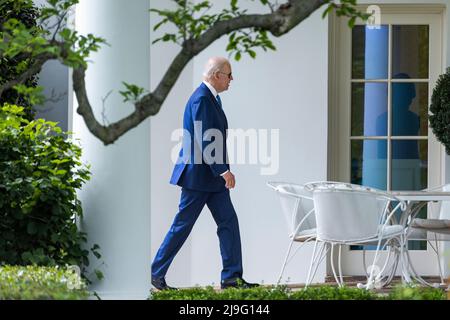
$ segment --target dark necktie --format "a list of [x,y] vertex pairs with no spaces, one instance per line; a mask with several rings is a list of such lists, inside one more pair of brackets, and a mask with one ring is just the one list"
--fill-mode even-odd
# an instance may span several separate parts
[[218,102],[220,107],[222,108],[222,105],[221,100],[219,95],[217,95],[216,98]]

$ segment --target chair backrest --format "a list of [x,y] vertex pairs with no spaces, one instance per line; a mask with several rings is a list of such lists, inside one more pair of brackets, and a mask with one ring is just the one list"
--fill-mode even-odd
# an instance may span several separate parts
[[[450,220],[450,201],[441,201],[433,203],[432,204],[431,209],[428,213],[428,219],[433,219]],[[423,191],[439,191],[450,192],[450,184],[446,184],[440,186],[431,188],[423,189]]]
[[283,213],[289,229],[290,236],[296,236],[303,231],[315,228],[316,224],[314,212],[308,215],[314,208],[311,192],[305,190],[304,186],[298,184],[283,182],[268,182],[267,185],[275,190],[279,196],[280,201]]
[[[450,230],[445,222],[440,222],[435,220],[450,220],[450,201],[441,201],[436,203],[432,203],[431,209],[428,213],[427,219],[415,219],[414,226],[411,230],[409,237],[410,240],[427,240],[446,241],[450,241]],[[431,191],[441,191],[450,192],[450,183],[445,185],[433,188],[425,189]]]
[[324,187],[320,186],[313,186],[313,196],[317,225],[317,236],[319,240],[338,242],[353,242],[362,241],[373,238],[379,235],[380,227],[388,204],[390,200],[379,192],[363,187],[360,188],[355,185],[345,184],[339,185],[335,184],[330,189],[329,185]]

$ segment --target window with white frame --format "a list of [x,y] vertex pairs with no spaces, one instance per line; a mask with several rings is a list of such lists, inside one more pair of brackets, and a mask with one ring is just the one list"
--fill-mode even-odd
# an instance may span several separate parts
[[[385,190],[417,190],[439,185],[441,181],[441,165],[442,149],[428,126],[428,109],[431,91],[442,69],[441,7],[397,7],[381,6],[381,24],[376,26],[360,23],[349,29],[344,19],[337,19],[331,23],[332,33],[332,47],[330,60],[332,67],[330,77],[330,144],[329,179],[354,183]],[[410,244],[411,249],[427,250],[426,242],[415,242]],[[422,217],[428,215],[426,206],[421,213]]]

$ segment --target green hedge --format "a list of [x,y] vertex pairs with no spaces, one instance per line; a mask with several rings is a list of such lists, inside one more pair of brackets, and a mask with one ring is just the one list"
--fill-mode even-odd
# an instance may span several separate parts
[[440,141],[445,147],[446,153],[450,155],[450,128],[449,124],[450,116],[450,68],[447,68],[446,73],[440,75],[433,90],[431,101],[429,120],[430,126],[438,141]]
[[30,121],[24,118],[23,107],[6,104],[0,108],[0,265],[39,265],[43,266],[76,265],[82,267],[83,275],[90,279],[94,277],[84,272],[89,264],[89,254],[92,253],[96,258],[100,258],[99,246],[94,244],[91,248],[87,248],[87,235],[78,229],[76,219],[82,218],[82,207],[76,193],[90,177],[89,167],[81,163],[81,147],[54,123],[41,119]]
[[389,298],[392,300],[447,300],[448,298],[447,293],[440,289],[427,287],[426,288],[422,287],[399,287],[394,288],[394,290],[390,293]]
[[310,287],[305,290],[300,289],[294,291],[284,286],[274,287],[260,287],[248,289],[243,289],[231,288],[223,290],[217,290],[210,286],[203,288],[198,287],[189,289],[183,289],[175,291],[152,291],[150,295],[149,299],[154,300],[446,300],[446,294],[442,289],[415,287],[397,287],[392,290],[390,294],[380,294],[362,289],[346,287],[342,288],[326,285],[315,287]]
[[21,266],[4,266],[0,268],[0,300],[84,300],[88,298],[89,294],[86,288],[86,285],[79,275],[70,268],[53,267]]

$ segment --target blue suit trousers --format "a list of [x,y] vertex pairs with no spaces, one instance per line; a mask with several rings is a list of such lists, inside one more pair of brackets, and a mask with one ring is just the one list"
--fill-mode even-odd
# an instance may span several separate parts
[[217,225],[217,234],[219,238],[223,268],[221,274],[221,280],[238,277],[242,277],[242,263],[241,244],[239,228],[237,216],[232,204],[229,190],[227,189],[221,192],[206,192],[193,190],[182,188],[179,211],[176,215],[172,224],[152,263],[152,278],[163,278],[166,274],[168,269],[174,258],[188,237],[193,227],[205,204],[208,206]]

